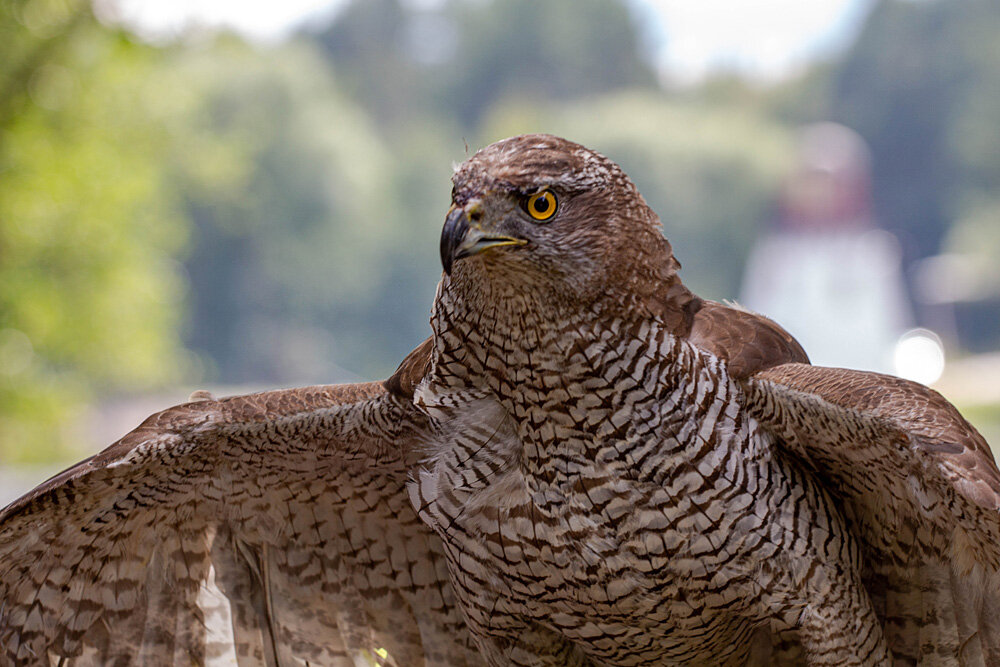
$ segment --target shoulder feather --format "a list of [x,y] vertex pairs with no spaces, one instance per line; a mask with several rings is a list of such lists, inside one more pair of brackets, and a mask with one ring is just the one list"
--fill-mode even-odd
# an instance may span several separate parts
[[702,301],[701,306],[694,314],[688,339],[692,344],[726,360],[730,375],[736,379],[745,379],[758,372],[785,363],[809,363],[808,356],[795,338],[775,322],[759,314],[713,301]]

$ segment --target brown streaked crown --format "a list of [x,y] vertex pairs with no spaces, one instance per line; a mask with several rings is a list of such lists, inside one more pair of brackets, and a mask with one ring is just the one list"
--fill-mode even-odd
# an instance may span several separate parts
[[613,187],[638,197],[638,191],[618,165],[602,155],[579,144],[549,134],[528,134],[504,139],[481,149],[456,169],[453,178],[455,203],[462,205],[471,198],[490,191],[531,193],[543,187],[558,187],[570,193],[577,193],[599,187]]

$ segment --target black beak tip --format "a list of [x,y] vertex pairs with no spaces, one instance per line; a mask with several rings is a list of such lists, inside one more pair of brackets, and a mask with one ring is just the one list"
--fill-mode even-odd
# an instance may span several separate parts
[[454,261],[458,259],[455,255],[457,249],[464,239],[469,229],[469,222],[464,210],[460,208],[455,208],[447,214],[440,241],[440,250],[442,265],[446,274],[450,276]]

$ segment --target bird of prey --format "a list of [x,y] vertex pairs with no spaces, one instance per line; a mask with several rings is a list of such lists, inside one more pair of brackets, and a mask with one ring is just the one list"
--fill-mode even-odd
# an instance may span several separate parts
[[431,310],[432,337],[415,349],[386,382],[308,388],[188,402],[154,415],[109,448],[43,484],[0,512],[0,662],[6,665],[461,665],[519,666],[1000,664],[1000,475],[983,438],[939,394],[918,384],[874,373],[811,366],[798,343],[776,323],[741,309],[701,299],[685,288],[658,219],[617,164],[582,146],[550,135],[526,135],[491,144],[457,167],[440,246],[444,272]]

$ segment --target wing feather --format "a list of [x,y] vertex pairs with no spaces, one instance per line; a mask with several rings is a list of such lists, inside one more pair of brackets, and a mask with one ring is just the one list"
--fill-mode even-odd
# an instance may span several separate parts
[[1000,474],[986,441],[940,394],[919,384],[880,374],[791,363],[765,369],[743,382],[747,410],[788,451],[806,463],[837,498],[843,499],[844,511],[869,554],[869,588],[885,622],[886,634],[896,658],[936,664],[960,657],[960,664],[1000,664]]
[[730,376],[739,380],[745,379],[762,370],[786,363],[797,362],[809,363],[808,357],[797,340],[775,322],[763,316],[743,309],[738,306],[703,300],[694,314],[688,338],[691,343],[726,361]]
[[184,665],[197,664],[452,665],[481,664],[454,600],[439,539],[418,520],[405,490],[409,469],[419,459],[425,424],[409,404],[379,383],[314,387],[184,404],[156,414],[103,452],[61,473],[0,512],[0,664],[105,664]]

